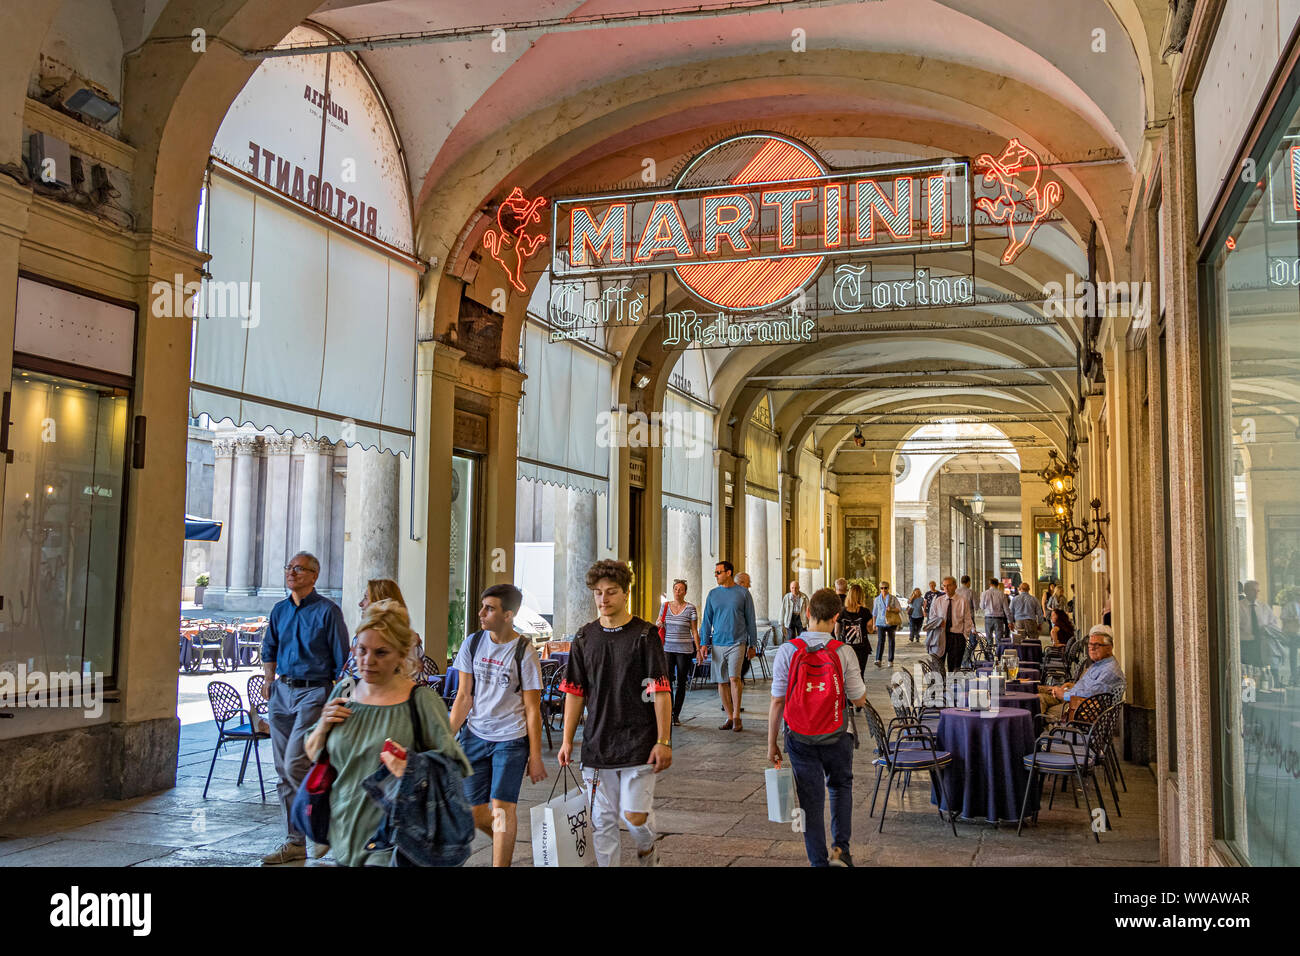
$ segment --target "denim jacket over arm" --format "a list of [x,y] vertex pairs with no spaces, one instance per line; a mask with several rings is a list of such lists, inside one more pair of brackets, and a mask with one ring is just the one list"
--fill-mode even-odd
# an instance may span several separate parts
[[366,847],[371,850],[396,849],[393,865],[410,865],[427,867],[460,866],[468,859],[475,833],[472,812],[463,792],[463,767],[455,758],[436,751],[411,753],[396,793],[389,795],[385,782],[392,776],[384,766],[363,781],[363,786],[371,798],[385,810],[385,816]]

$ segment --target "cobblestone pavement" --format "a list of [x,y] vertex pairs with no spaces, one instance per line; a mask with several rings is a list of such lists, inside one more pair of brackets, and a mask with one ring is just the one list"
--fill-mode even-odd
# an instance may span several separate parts
[[[218,761],[207,800],[201,794],[217,733],[211,721],[183,725],[177,787],[159,794],[122,801],[106,801],[7,825],[0,832],[0,866],[125,866],[260,865],[259,856],[277,844],[283,831],[274,794],[274,771],[269,742],[260,748],[268,802],[262,803],[252,762],[242,786],[236,786],[241,748],[229,744]],[[1159,847],[1156,785],[1149,768],[1125,763],[1128,792],[1120,794],[1122,814],[1096,844],[1085,811],[1064,794],[1017,838],[1014,826],[958,821],[956,838],[930,802],[929,780],[918,774],[900,801],[897,782],[882,835],[875,830],[880,816],[868,817],[875,774],[871,747],[865,743],[856,754],[852,853],[857,865],[1158,865]],[[658,780],[655,806],[662,866],[806,866],[801,835],[786,825],[767,821],[764,782],[769,683],[761,679],[746,685],[743,733],[716,730],[723,717],[715,688],[691,691],[674,739],[674,764]],[[548,798],[553,778],[536,785],[525,782],[520,801],[520,835],[514,863],[531,864],[527,808]],[[869,698],[886,719],[892,712],[888,696],[888,668],[866,668]],[[480,833],[469,865],[490,865],[490,840]],[[901,638],[896,665],[911,667],[923,652]],[[635,850],[625,835],[623,857],[630,864]],[[547,748],[548,771],[555,776],[554,749]],[[249,670],[235,676],[241,692]]]

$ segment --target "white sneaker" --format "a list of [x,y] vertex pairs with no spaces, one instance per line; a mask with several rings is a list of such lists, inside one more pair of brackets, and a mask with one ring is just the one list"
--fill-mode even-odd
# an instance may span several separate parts
[[644,867],[658,867],[660,864],[657,846],[655,844],[648,853],[643,854],[638,851],[638,865]]
[[312,843],[312,852],[311,854],[314,859],[320,859],[329,853],[331,848],[329,843]]

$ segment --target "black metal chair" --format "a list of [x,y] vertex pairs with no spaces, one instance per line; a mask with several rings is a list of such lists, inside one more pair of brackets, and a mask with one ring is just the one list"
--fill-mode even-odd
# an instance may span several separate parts
[[[1050,729],[1037,739],[1034,751],[1023,758],[1025,768],[1030,771],[1023,798],[1017,834],[1022,830],[1030,789],[1037,782],[1040,788],[1039,797],[1041,803],[1041,789],[1047,776],[1059,779],[1072,777],[1083,794],[1089,823],[1096,841],[1100,842],[1100,829],[1109,827],[1105,817],[1105,806],[1096,772],[1098,765],[1104,765],[1105,743],[1112,735],[1119,712],[1119,704],[1108,706],[1086,730],[1078,726],[1060,724]],[[1095,825],[1086,785],[1086,779],[1091,779],[1102,814],[1102,828]]]
[[269,709],[269,701],[265,691],[266,683],[264,674],[254,674],[247,680],[246,691],[250,711],[258,718],[264,720],[268,719]]
[[770,625],[760,634],[756,650],[756,654],[752,664],[749,675],[753,676],[756,669],[761,668],[764,679],[770,681],[771,677],[766,656],[767,647],[775,640],[775,625]]
[[[559,689],[566,668],[559,661],[547,660],[541,662],[543,689],[541,700],[541,713],[543,726],[546,732],[548,749],[553,749],[552,733],[556,730],[563,731],[563,716],[566,694]],[[557,719],[560,726],[555,726]]]
[[[873,816],[882,775],[885,770],[890,771],[878,832],[883,832],[883,825],[894,778],[899,773],[905,773],[904,788],[913,771],[927,771],[933,784],[941,793],[940,818],[944,818],[943,804],[949,803],[940,770],[952,762],[951,753],[939,749],[934,733],[919,721],[894,718],[887,729],[873,706],[867,701],[864,708],[869,729],[876,742],[877,755],[873,762],[877,769],[876,779],[869,816]],[[956,812],[950,810],[948,820],[956,837],[955,819]]]
[[[244,706],[237,689],[230,684],[220,681],[210,681],[207,688],[210,703],[219,734],[203,793],[206,798],[216,760],[222,746],[229,741],[243,741],[244,749],[237,784],[242,785],[250,750],[253,752],[258,772],[262,801],[265,802],[265,788],[260,764],[259,741],[270,739],[270,734],[257,731],[254,716]],[[232,722],[246,717],[246,720],[230,726]]]
[[421,671],[423,680],[427,684],[431,682],[432,677],[439,676],[440,672],[437,664],[433,659],[426,655],[421,657]]
[[702,663],[698,658],[693,658],[688,687],[691,691],[701,689],[709,684],[714,683],[712,679],[711,648]]
[[231,643],[229,635],[224,626],[217,624],[204,626],[193,638],[192,643],[193,653],[197,655],[198,659],[197,669],[201,669],[203,660],[211,654],[215,670],[220,671],[225,670],[225,664],[231,649]]

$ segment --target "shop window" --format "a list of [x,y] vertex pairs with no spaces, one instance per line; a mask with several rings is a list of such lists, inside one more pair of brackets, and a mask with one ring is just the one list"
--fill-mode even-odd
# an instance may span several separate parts
[[1278,100],[1281,105],[1258,141],[1253,158],[1259,181],[1237,186],[1207,246],[1201,273],[1210,393],[1207,444],[1211,450],[1208,483],[1212,491],[1211,526],[1216,540],[1211,550],[1217,602],[1214,653],[1214,727],[1218,736],[1217,833],[1242,861],[1253,865],[1300,865],[1300,839],[1287,837],[1300,823],[1300,702],[1289,686],[1300,682],[1300,429],[1300,118],[1293,78]]
[[118,573],[123,509],[124,469],[129,400],[126,390],[16,368],[12,384],[9,443],[15,457],[6,470],[3,534],[0,550],[4,600],[0,638],[0,670],[13,670],[18,664],[47,673],[102,673],[107,681],[114,679]]

